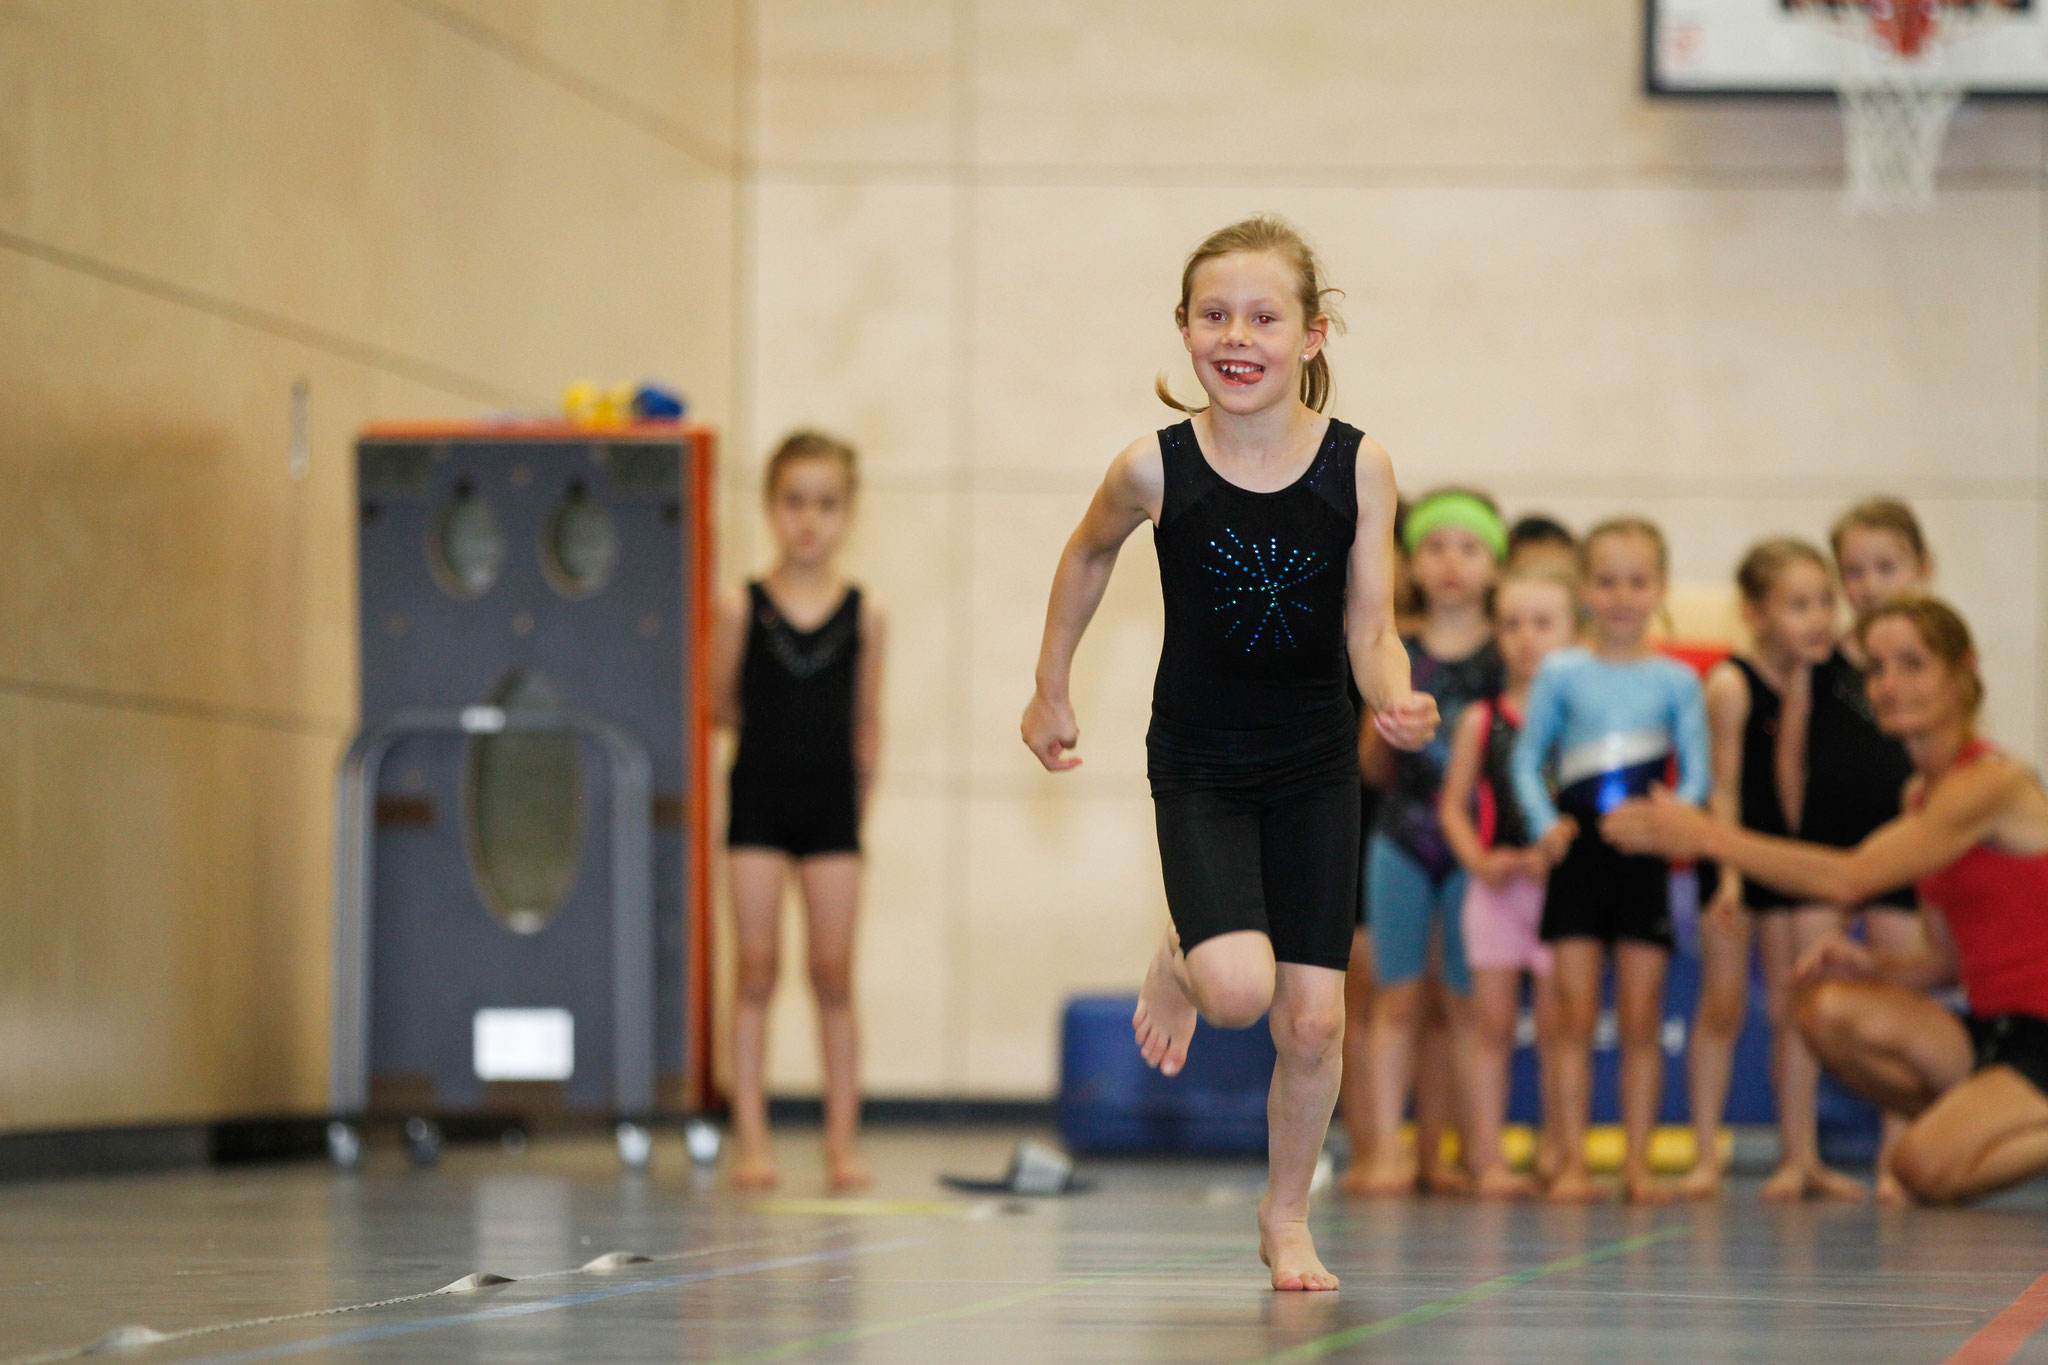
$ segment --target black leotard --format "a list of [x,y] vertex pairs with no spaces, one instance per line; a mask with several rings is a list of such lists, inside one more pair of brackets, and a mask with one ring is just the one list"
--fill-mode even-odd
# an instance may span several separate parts
[[1357,717],[1348,699],[1344,615],[1349,559],[1357,519],[1356,458],[1362,433],[1334,418],[1306,473],[1285,489],[1261,494],[1237,487],[1217,474],[1199,448],[1191,421],[1159,432],[1165,478],[1164,503],[1155,538],[1163,591],[1165,627],[1148,740],[1148,767],[1155,795],[1180,790],[1317,781],[1339,774],[1355,777]]
[[[1865,697],[1861,673],[1838,651],[1811,671],[1812,698],[1805,755],[1806,783],[1798,826],[1791,826],[1782,807],[1776,780],[1776,744],[1782,717],[1782,699],[1745,658],[1733,658],[1747,684],[1750,702],[1743,738],[1741,794],[1743,826],[1757,832],[1843,848],[1852,847],[1899,813],[1901,792],[1911,769],[1903,747],[1877,730]],[[1753,909],[1770,910],[1806,903],[1786,896],[1753,879],[1744,879],[1743,903]],[[1885,904],[1897,905],[1909,892],[1886,894]]]
[[749,622],[740,679],[741,722],[737,755],[731,771],[730,845],[778,848],[797,857],[858,850],[858,821],[852,732],[861,629],[861,593],[850,586],[837,610],[818,627],[802,632],[787,621],[759,582],[749,583]]

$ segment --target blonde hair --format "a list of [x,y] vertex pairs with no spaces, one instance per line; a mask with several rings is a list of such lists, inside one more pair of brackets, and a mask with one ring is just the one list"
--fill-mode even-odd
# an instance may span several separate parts
[[853,447],[845,441],[817,430],[801,429],[787,435],[766,462],[763,486],[764,497],[772,499],[782,476],[791,465],[809,459],[828,459],[838,462],[846,479],[849,495],[858,489],[858,457]]
[[1793,537],[1781,536],[1764,540],[1752,546],[1739,564],[1736,574],[1737,586],[1744,600],[1753,607],[1762,607],[1781,573],[1792,563],[1801,561],[1810,562],[1827,575],[1831,573],[1831,567],[1822,552],[1809,542]]
[[1965,684],[1965,705],[1973,719],[1984,702],[1986,690],[1978,669],[1973,638],[1965,621],[1955,609],[1940,599],[1925,595],[1912,594],[1875,606],[1860,617],[1853,630],[1857,643],[1868,653],[1868,633],[1878,621],[1898,617],[1911,623],[1924,646],[1953,672],[1962,673]]
[[[1279,256],[1296,272],[1298,300],[1303,307],[1305,325],[1323,317],[1333,330],[1342,330],[1342,321],[1326,302],[1329,296],[1343,293],[1324,285],[1320,261],[1296,228],[1276,215],[1258,214],[1211,233],[1192,251],[1184,267],[1179,301],[1174,312],[1177,327],[1186,328],[1194,273],[1203,263],[1227,255],[1246,252],[1270,252]],[[1326,356],[1320,348],[1301,370],[1300,400],[1314,411],[1323,412],[1334,386]],[[1173,396],[1164,372],[1155,380],[1155,394],[1169,407],[1191,414],[1204,409],[1188,406]]]
[[1581,582],[1578,576],[1554,564],[1521,565],[1507,570],[1502,574],[1496,589],[1496,600],[1510,588],[1519,584],[1549,585],[1561,588],[1566,596],[1571,614],[1575,620],[1582,607],[1580,590]]
[[1863,500],[1845,511],[1830,528],[1830,545],[1839,561],[1847,532],[1859,529],[1889,532],[1900,538],[1908,547],[1924,569],[1928,559],[1927,543],[1916,515],[1904,501],[1890,497],[1880,496]]
[[1669,556],[1667,542],[1660,528],[1649,519],[1638,516],[1619,516],[1602,521],[1587,532],[1580,544],[1579,560],[1582,573],[1589,573],[1594,549],[1602,539],[1624,536],[1637,536],[1649,542],[1653,549],[1659,578],[1669,580]]

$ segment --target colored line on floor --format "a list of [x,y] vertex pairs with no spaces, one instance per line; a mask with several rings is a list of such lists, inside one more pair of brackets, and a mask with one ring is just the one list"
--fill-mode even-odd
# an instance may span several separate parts
[[1944,1361],[1942,1365],[2007,1365],[2024,1345],[2048,1320],[2048,1274],[2044,1274],[2019,1295],[2014,1301]]
[[707,1365],[757,1365],[762,1362],[791,1359],[815,1351],[971,1317],[1055,1296],[1076,1289],[1120,1278],[1208,1263],[1245,1255],[1243,1246],[1223,1250],[1171,1257],[1122,1268],[1069,1277],[1051,1283],[929,1313],[841,1329],[793,1340],[753,1353],[712,1361]]
[[246,1365],[451,1327],[533,1315],[715,1279],[832,1262],[918,1245],[916,1238],[873,1243],[683,1273],[526,1302],[501,1304],[405,1322],[363,1327],[285,1343],[190,1359],[184,1365]]
[[1408,1309],[1390,1317],[1340,1330],[1259,1359],[1254,1365],[1291,1365],[1296,1362],[1321,1359],[1368,1340],[1434,1320],[1538,1279],[1619,1257],[1673,1237],[1686,1230],[1686,1224],[1672,1224],[1660,1229],[1491,1279],[1453,1295]]

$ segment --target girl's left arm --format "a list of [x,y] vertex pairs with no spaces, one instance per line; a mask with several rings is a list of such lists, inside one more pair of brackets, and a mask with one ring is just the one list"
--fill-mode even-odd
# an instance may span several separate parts
[[1686,665],[1678,664],[1686,672],[1676,688],[1674,727],[1678,766],[1676,794],[1689,805],[1706,805],[1713,789],[1712,747],[1704,693],[1697,678]]
[[1436,734],[1438,715],[1434,697],[1413,691],[1407,651],[1397,632],[1392,596],[1394,573],[1393,521],[1398,499],[1388,453],[1369,436],[1361,439],[1356,468],[1358,514],[1349,563],[1346,602],[1346,639],[1355,680],[1376,728],[1395,747],[1412,751],[1424,747]]
[[853,725],[853,741],[857,796],[860,810],[865,813],[877,768],[881,742],[881,692],[887,628],[887,618],[879,607],[869,602],[863,604],[860,649],[856,677]]

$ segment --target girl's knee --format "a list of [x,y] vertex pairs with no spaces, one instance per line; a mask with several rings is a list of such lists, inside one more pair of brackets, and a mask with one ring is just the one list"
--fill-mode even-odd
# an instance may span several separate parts
[[1315,1004],[1295,1006],[1272,1013],[1271,1029],[1276,1049],[1281,1055],[1298,1060],[1317,1060],[1334,1054],[1340,1046],[1346,1018],[1341,1005]]
[[1739,1034],[1746,1019],[1747,1003],[1746,992],[1739,988],[1702,992],[1694,1028],[1696,1034],[1722,1042],[1733,1040]]
[[777,958],[771,955],[764,956],[744,955],[738,960],[736,972],[736,990],[739,1000],[745,1004],[755,1006],[765,1005],[772,999],[777,983],[779,968]]
[[1823,1053],[1836,1052],[1854,1040],[1858,1030],[1859,1013],[1854,1006],[1854,992],[1840,982],[1821,982],[1793,991],[1790,996],[1789,1009],[1792,1022],[1816,1051]]
[[851,961],[845,958],[813,958],[809,964],[809,980],[814,997],[821,1008],[841,1008],[851,1004],[853,985]]
[[1207,970],[1190,969],[1190,979],[1198,1011],[1205,1020],[1217,1027],[1239,1029],[1251,1026],[1269,1009],[1273,999],[1274,979],[1271,967],[1260,970],[1258,964],[1217,967],[1206,964]]

